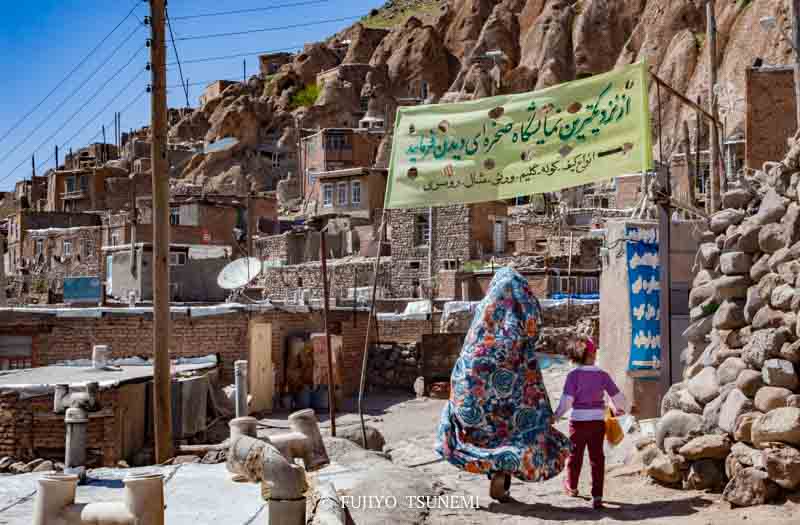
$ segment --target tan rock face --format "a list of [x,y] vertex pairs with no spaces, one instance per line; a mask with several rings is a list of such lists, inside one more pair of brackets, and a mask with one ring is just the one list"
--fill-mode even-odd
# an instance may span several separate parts
[[521,42],[521,52],[522,56],[519,68],[536,72],[536,82],[530,89],[539,89],[575,78],[575,67],[572,40],[572,27],[575,16],[574,2],[567,0],[556,0],[548,2],[542,12],[530,28],[521,27],[523,34]]
[[478,40],[484,25],[498,0],[450,0],[449,6],[454,15],[444,36],[444,44],[451,54],[457,57],[464,58],[469,57]]
[[349,36],[351,41],[350,45],[343,61],[344,64],[365,64],[369,63],[373,53],[383,39],[388,34],[387,30],[366,28],[359,22]]
[[644,0],[589,0],[581,3],[581,9],[576,19],[573,34],[576,74],[579,78],[584,75],[601,73],[613,69],[622,50],[637,24],[643,8]]
[[445,47],[441,37],[433,26],[423,26],[421,21],[412,16],[401,30],[396,31],[384,38],[373,55],[370,63],[375,66],[388,65],[392,93],[396,98],[407,97],[412,91],[414,84],[423,81],[427,82],[431,93],[441,96],[446,92],[452,81],[451,66],[451,57]]

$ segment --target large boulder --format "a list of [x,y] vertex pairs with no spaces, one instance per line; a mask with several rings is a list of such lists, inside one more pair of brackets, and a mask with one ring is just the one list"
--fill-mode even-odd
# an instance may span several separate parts
[[744,188],[735,188],[724,193],[722,197],[723,208],[746,209],[751,200],[753,199],[754,195],[751,190]]
[[646,474],[655,480],[663,484],[672,485],[681,482],[682,478],[681,466],[674,457],[668,455],[660,452],[657,457],[650,462],[646,469]]
[[712,367],[707,367],[688,382],[688,390],[699,403],[704,405],[708,403],[718,396],[720,391],[720,385],[717,378],[716,370]]
[[770,256],[769,254],[764,254],[759,258],[757,259],[751,268],[750,275],[751,279],[755,282],[759,282],[762,278],[770,272],[770,268],[769,264]]
[[741,209],[724,209],[712,215],[710,219],[709,229],[716,234],[724,233],[731,226],[739,225],[745,217],[745,212]]
[[708,269],[702,268],[697,273],[694,278],[692,282],[692,288],[699,287],[711,283],[715,279],[721,276],[716,270],[712,269]]
[[798,378],[794,370],[794,366],[791,362],[781,359],[767,359],[762,369],[763,378],[765,383],[770,386],[786,388],[792,390],[798,387]]
[[702,304],[706,301],[714,297],[715,293],[715,284],[710,283],[702,286],[692,288],[689,295],[689,300],[690,308],[693,308]]
[[786,407],[788,397],[792,395],[792,391],[785,388],[766,386],[757,391],[755,395],[754,401],[756,409],[765,413],[777,408]]
[[744,252],[736,251],[721,254],[720,259],[719,258],[720,269],[724,275],[749,275],[750,270],[753,262],[751,255]]
[[800,206],[793,201],[789,206],[785,215],[782,220],[787,237],[788,243],[792,244],[800,240]]
[[771,443],[779,442],[795,446],[800,446],[800,408],[788,407],[774,409],[760,417],[754,423],[752,429],[752,436],[753,444],[758,448],[766,448]]
[[728,395],[721,408],[718,423],[719,428],[728,433],[733,433],[736,429],[737,421],[740,416],[753,410],[753,403],[744,393],[737,389],[733,389]]
[[728,357],[717,369],[717,380],[720,385],[731,383],[736,381],[740,373],[747,368],[746,364],[741,358],[735,357]]
[[662,416],[659,420],[656,429],[655,438],[656,444],[660,450],[664,450],[664,440],[669,437],[686,437],[700,432],[703,422],[702,417],[696,414],[691,414],[676,410],[671,410]]
[[726,476],[731,479],[737,476],[737,474],[746,468],[756,468],[764,471],[763,452],[741,442],[733,443],[731,451],[725,462]]
[[757,286],[752,286],[747,289],[746,295],[745,312],[745,319],[749,322],[751,322],[760,309],[766,305],[766,301],[762,298]]
[[763,455],[766,466],[766,471],[770,479],[783,488],[792,491],[800,487],[800,451],[794,448],[788,447],[781,447],[779,448],[771,448],[764,451]]
[[786,212],[786,207],[789,200],[779,195],[774,189],[769,188],[761,202],[758,213],[750,219],[756,224],[767,225],[780,221]]
[[771,299],[774,290],[781,285],[785,283],[782,277],[778,274],[774,272],[770,272],[760,279],[755,286],[762,300],[768,303]]
[[763,366],[766,360],[776,357],[780,352],[789,335],[787,330],[782,328],[778,329],[770,328],[768,329],[760,330],[753,333],[749,341],[745,346],[742,353],[743,360],[752,368],[760,370]]
[[381,452],[385,444],[385,439],[378,429],[370,425],[366,425],[367,442],[365,447],[363,443],[363,437],[360,425],[352,425],[341,428],[337,428],[337,438],[341,438],[346,439],[366,449]]
[[761,228],[759,224],[743,223],[738,229],[740,235],[737,242],[737,249],[746,253],[755,253],[760,251],[759,242],[759,235]]
[[732,444],[730,440],[726,435],[716,434],[710,434],[697,437],[691,440],[679,449],[678,453],[686,459],[690,461],[694,461],[704,459],[724,460],[728,455],[731,449]]
[[709,284],[714,289],[713,297],[718,301],[740,299],[746,299],[748,291],[752,282],[747,275],[730,276],[726,275],[718,278]]
[[716,267],[719,260],[720,250],[718,246],[714,243],[705,243],[700,245],[698,253],[699,261],[702,267],[706,269],[712,270]]
[[752,443],[752,426],[756,419],[763,414],[760,412],[748,412],[739,416],[736,422],[736,427],[733,434],[735,440],[741,442]]
[[784,312],[772,308],[767,304],[760,309],[752,319],[751,323],[753,330],[761,330],[771,328],[777,328],[783,326],[785,319]]
[[763,226],[759,233],[759,247],[762,252],[772,254],[787,246],[788,242],[783,226],[779,224],[768,224]]
[[734,385],[728,384],[720,388],[719,395],[707,404],[704,406],[702,418],[703,418],[703,424],[702,431],[705,433],[715,433],[719,427],[719,418],[724,404],[730,392],[734,389]]
[[778,357],[782,359],[786,360],[796,365],[800,365],[800,340],[790,343],[785,343],[782,347]]
[[723,492],[723,498],[733,506],[738,507],[744,507],[762,505],[776,499],[780,494],[780,490],[779,486],[770,480],[767,473],[751,467],[742,470],[732,479],[728,483]]
[[692,324],[681,334],[690,342],[700,342],[704,341],[706,337],[713,329],[713,316],[709,316],[700,319]]
[[719,330],[733,330],[741,328],[748,324],[744,316],[744,301],[732,301],[728,300],[722,302],[714,315],[713,322],[713,327]]
[[798,294],[795,288],[787,284],[779,285],[772,291],[770,302],[773,308],[784,310],[790,310],[793,301]]

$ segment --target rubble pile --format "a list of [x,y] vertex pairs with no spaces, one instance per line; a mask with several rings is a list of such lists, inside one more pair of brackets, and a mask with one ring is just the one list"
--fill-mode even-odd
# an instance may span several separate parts
[[61,463],[48,460],[41,458],[35,459],[27,462],[18,460],[13,457],[8,456],[0,458],[0,474],[24,474],[34,472],[42,472],[63,471],[64,465]]
[[415,381],[422,373],[421,353],[419,344],[381,343],[371,347],[370,352],[368,377],[370,386],[385,388],[398,388],[411,391]]
[[643,447],[648,457],[647,474],[661,482],[696,489],[724,489],[724,498],[736,507],[767,503],[785,491],[800,490],[800,381],[797,374],[800,363],[800,326],[797,313],[800,308],[800,210],[798,195],[800,179],[800,142],[795,142],[783,162],[767,164],[768,172],[757,172],[723,195],[724,209],[711,217],[696,259],[700,267],[690,295],[691,323],[684,334],[690,342],[682,357],[686,366],[683,381],[670,388],[661,405],[662,415],[653,444]]

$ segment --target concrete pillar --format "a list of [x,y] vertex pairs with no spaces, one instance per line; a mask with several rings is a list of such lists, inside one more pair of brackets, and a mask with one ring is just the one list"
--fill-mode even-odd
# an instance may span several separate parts
[[85,466],[87,453],[87,434],[89,418],[87,414],[83,409],[77,408],[68,408],[65,415],[66,433],[65,456],[65,468],[71,469]]
[[237,360],[234,364],[235,383],[236,393],[236,412],[235,414],[237,418],[246,417],[248,414],[248,395],[247,370],[248,362],[245,360]]

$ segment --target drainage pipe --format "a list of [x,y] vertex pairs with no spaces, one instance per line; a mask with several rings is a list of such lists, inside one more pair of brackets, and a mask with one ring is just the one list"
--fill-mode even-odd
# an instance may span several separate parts
[[89,421],[87,413],[82,408],[67,408],[65,416],[66,432],[65,455],[65,468],[69,469],[85,466],[87,457],[87,443],[88,425]]
[[34,504],[33,525],[164,525],[164,509],[163,478],[162,474],[147,474],[131,475],[123,481],[125,488],[123,501],[80,504],[75,504],[75,492],[78,480],[78,476],[54,473],[48,473],[38,480],[39,485]]

